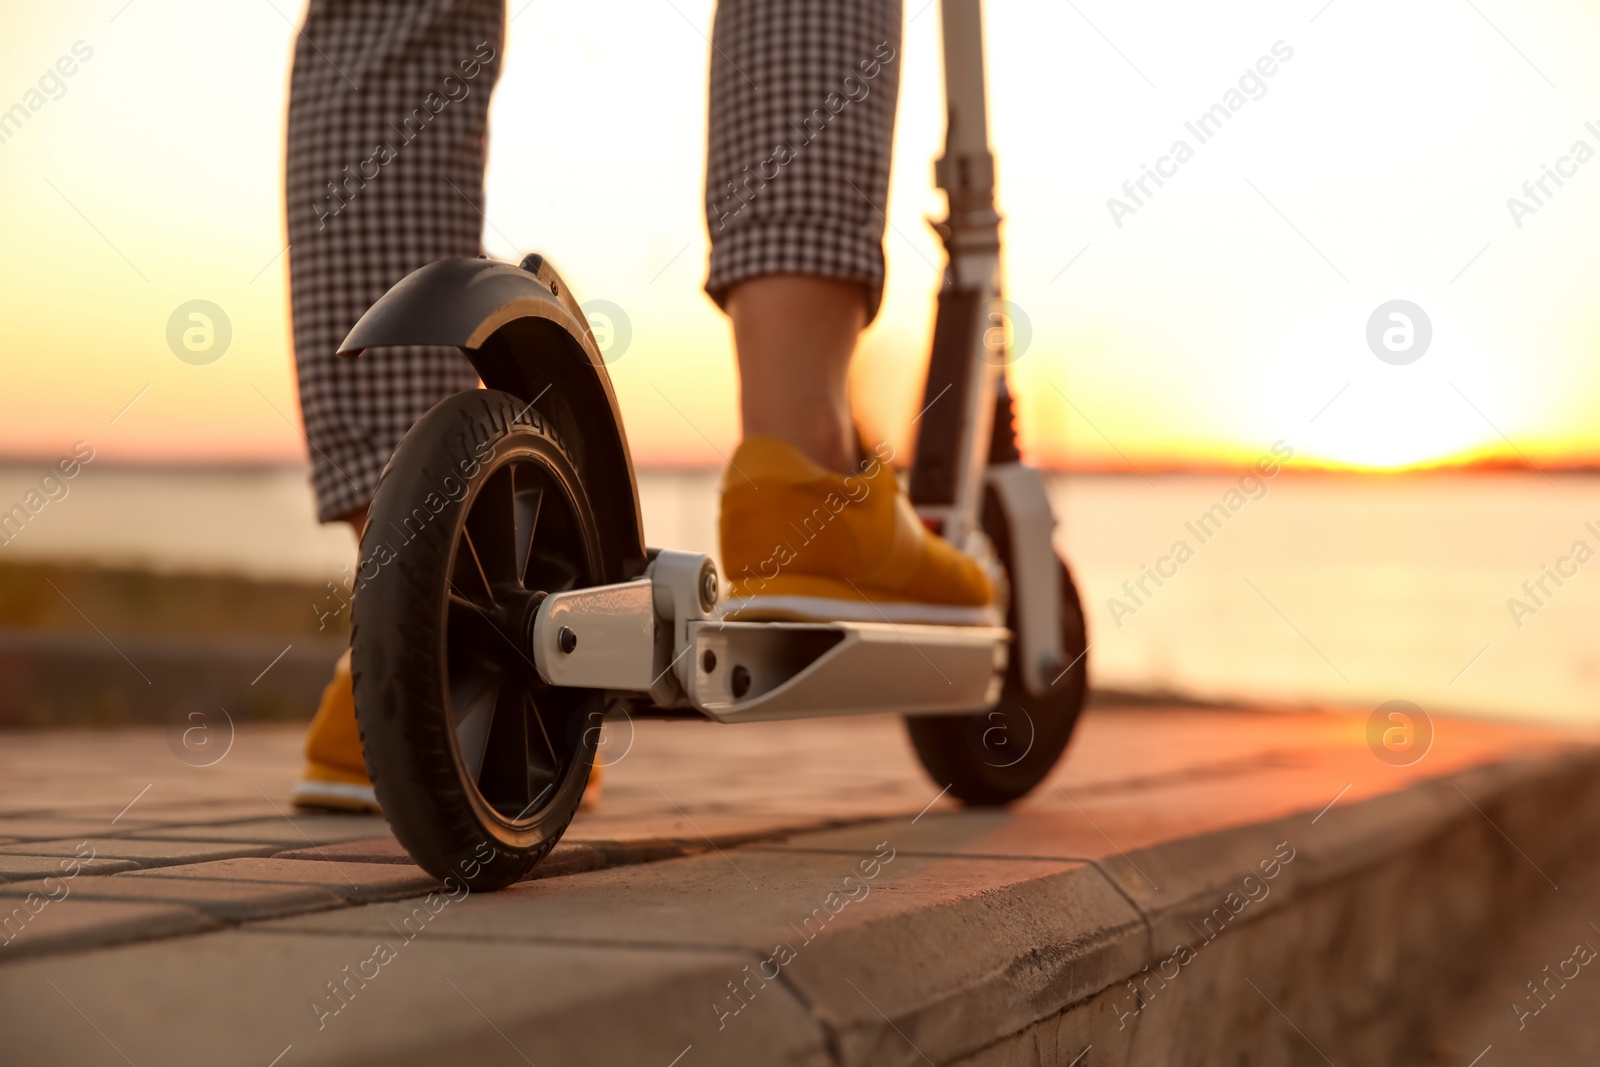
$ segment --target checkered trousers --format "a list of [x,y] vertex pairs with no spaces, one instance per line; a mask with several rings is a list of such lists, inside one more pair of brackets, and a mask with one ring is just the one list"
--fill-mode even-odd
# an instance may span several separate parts
[[878,311],[884,279],[883,235],[900,62],[901,8],[900,0],[720,0],[715,20],[711,56],[706,208],[712,247],[707,291],[720,305],[735,282],[777,272],[818,275],[862,283],[868,293],[869,318]]
[[[503,48],[504,0],[310,0],[291,74],[285,190],[296,368],[320,521],[333,521],[368,503],[384,464],[410,425],[443,397],[478,384],[474,370],[455,347],[377,348],[350,362],[333,353],[360,315],[403,276],[435,259],[480,253],[487,111]],[[721,0],[714,24],[706,206],[712,246],[708,291],[720,302],[735,282],[771,273],[813,274],[860,282],[876,312],[884,277],[882,240],[900,49],[900,0]]]
[[502,50],[503,0],[312,0],[293,57],[288,122],[286,189],[294,343],[303,417],[311,452],[319,519],[330,522],[368,502],[383,466],[408,427],[442,397],[476,385],[477,376],[457,348],[421,347],[374,349],[353,362],[334,355],[338,344],[364,311],[405,274],[439,258],[480,253],[486,113]]

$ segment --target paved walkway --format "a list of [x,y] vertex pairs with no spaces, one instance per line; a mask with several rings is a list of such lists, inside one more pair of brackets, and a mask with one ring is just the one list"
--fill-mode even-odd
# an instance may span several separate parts
[[[1037,1021],[1011,984],[1041,909],[1079,914],[1087,932],[1132,928],[1157,887],[1135,858],[1155,846],[1304,813],[1312,826],[1328,812],[1472,766],[1572,749],[1577,734],[1496,723],[1441,719],[1426,757],[1404,768],[1379,758],[1367,744],[1367,715],[1154,708],[1092,710],[1053,781],[1011,812],[962,812],[922,776],[896,719],[720,726],[698,723],[618,724],[606,745],[611,761],[601,810],[581,815],[556,853],[528,882],[501,893],[453,900],[407,860],[377,817],[295,815],[285,800],[298,764],[298,729],[210,724],[209,748],[158,730],[8,734],[0,756],[0,1063],[279,1064],[386,1062],[574,1063],[953,1062],[975,1049],[974,1026],[1017,1034]],[[1061,880],[1121,858],[1150,886]],[[1069,980],[1094,993],[1098,963],[1092,952]],[[999,924],[976,941],[946,934],[944,924]]]

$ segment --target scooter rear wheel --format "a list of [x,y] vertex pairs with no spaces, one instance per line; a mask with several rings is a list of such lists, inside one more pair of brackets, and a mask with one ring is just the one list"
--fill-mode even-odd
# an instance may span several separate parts
[[[1038,696],[1029,692],[1023,681],[1014,645],[997,705],[971,715],[906,716],[907,727],[915,751],[932,780],[968,806],[1002,806],[1021,798],[1043,782],[1065,751],[1087,696],[1087,642],[1085,616],[1072,576],[1065,564],[1057,560],[1060,571],[1063,658],[1048,691]],[[1028,580],[1014,569],[1010,538],[998,500],[992,492],[986,495],[983,526],[1015,583]],[[1015,597],[1006,620],[1014,634],[1018,627]]]
[[597,520],[571,455],[533,407],[504,392],[477,390],[453,395],[432,408],[405,436],[379,480],[363,540],[352,636],[355,699],[364,752],[380,804],[398,839],[427,872],[478,889],[498,889],[523,877],[554,845],[578,809],[591,768],[605,700],[599,691],[553,687],[542,681],[532,660],[531,625],[541,599],[549,593],[594,583],[603,570]]

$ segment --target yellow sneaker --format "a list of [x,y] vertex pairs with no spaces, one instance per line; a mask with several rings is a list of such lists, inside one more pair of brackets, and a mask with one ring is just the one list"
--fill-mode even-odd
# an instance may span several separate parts
[[856,474],[843,475],[817,465],[792,446],[772,438],[749,437],[738,447],[722,480],[720,530],[723,569],[731,586],[726,608],[730,619],[795,619],[983,625],[999,625],[994,585],[982,565],[924,527],[882,455],[863,460]]
[[295,805],[304,808],[377,813],[380,809],[364,762],[355,712],[349,650],[336,663],[334,675],[324,690],[318,710],[307,733],[305,748],[307,765],[292,794]]
[[587,811],[593,810],[598,806],[601,793],[603,777],[603,766],[597,759],[591,766],[588,780],[580,804],[580,810]]
[[[334,677],[325,688],[318,710],[308,731],[305,748],[307,759],[306,768],[293,790],[292,798],[295,806],[308,809],[353,812],[378,812],[380,808],[364,762],[354,706],[350,654],[347,650],[336,663]],[[593,810],[599,803],[603,771],[597,761],[591,769],[581,803],[583,810]]]

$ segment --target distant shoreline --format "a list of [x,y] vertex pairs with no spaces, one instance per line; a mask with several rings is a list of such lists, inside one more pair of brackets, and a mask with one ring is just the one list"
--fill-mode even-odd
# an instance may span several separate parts
[[[1388,478],[1451,475],[1527,474],[1538,476],[1600,475],[1600,463],[1534,466],[1526,463],[1489,461],[1460,464],[1434,464],[1395,470],[1361,469],[1297,462],[1284,468],[1281,477],[1321,477]],[[286,472],[305,472],[309,478],[309,465],[301,462],[263,460],[202,462],[166,461],[130,461],[106,457],[95,460],[95,472],[114,471],[122,473],[221,475],[234,474],[280,474]],[[1043,467],[1048,474],[1094,477],[1154,477],[1233,476],[1249,470],[1250,465],[1231,466],[1221,464],[1185,467],[1173,466],[1133,469],[1122,467]],[[719,473],[721,465],[664,464],[636,463],[637,472],[661,475],[698,475]],[[57,456],[42,453],[37,455],[0,455],[0,471],[24,471],[54,463]]]

